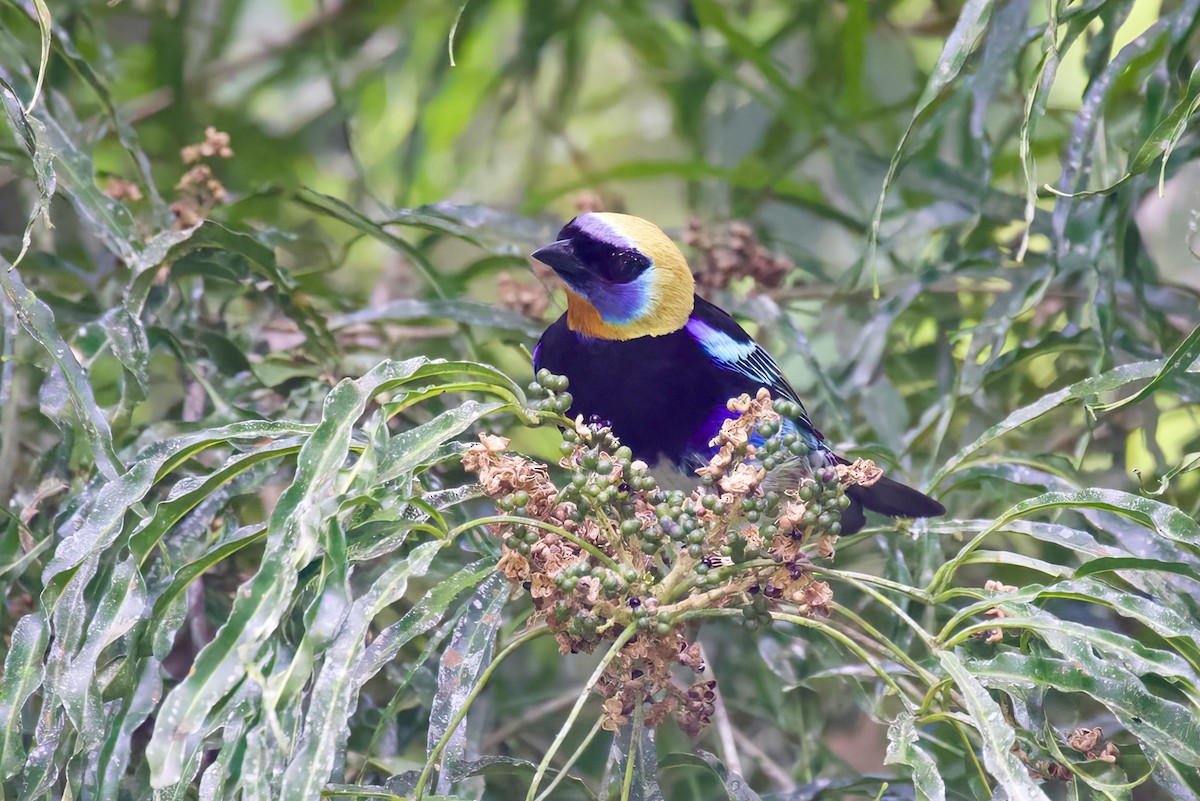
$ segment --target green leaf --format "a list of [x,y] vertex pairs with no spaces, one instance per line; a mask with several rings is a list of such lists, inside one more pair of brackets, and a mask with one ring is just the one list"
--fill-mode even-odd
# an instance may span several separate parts
[[1159,560],[1131,557],[1102,557],[1091,560],[1075,570],[1074,577],[1079,578],[1086,576],[1109,572],[1142,571],[1170,572],[1200,582],[1200,574],[1191,566],[1176,562],[1164,562]]
[[[49,207],[57,187],[57,180],[54,168],[54,153],[48,142],[44,125],[37,119],[29,116],[11,85],[0,76],[0,100],[10,127],[24,148],[29,158],[38,189],[38,197],[29,215],[22,237],[21,249],[14,260],[14,267],[21,263],[31,244],[33,227],[38,219],[44,219],[49,225]],[[38,82],[39,87],[43,73],[39,72]],[[34,104],[31,98],[30,107]]]
[[[65,594],[54,607],[53,619],[56,633],[55,648],[47,664],[47,689],[58,697],[88,750],[94,750],[105,735],[104,716],[97,679],[98,665],[102,651],[127,632],[140,620],[146,605],[146,587],[135,560],[131,558],[118,561],[102,574],[103,580],[95,593]],[[81,640],[77,650],[71,651],[77,640]],[[73,585],[82,589],[82,582]],[[63,664],[59,668],[60,653]]]
[[946,787],[939,768],[933,757],[919,745],[919,735],[915,723],[915,716],[910,713],[903,713],[888,724],[888,745],[884,764],[902,764],[911,768],[913,783],[917,793],[918,801],[946,801]]
[[41,612],[32,612],[20,618],[13,629],[8,651],[5,658],[3,675],[0,679],[0,723],[3,727],[0,737],[0,772],[6,780],[20,771],[25,758],[23,743],[22,708],[26,701],[41,685],[44,675],[43,659],[50,640],[49,623]]
[[362,596],[356,599],[342,619],[333,642],[325,651],[321,667],[309,696],[308,709],[298,741],[283,777],[281,799],[302,801],[319,795],[321,787],[329,780],[336,756],[345,747],[346,721],[355,704],[361,686],[357,672],[365,657],[363,645],[372,621],[382,610],[403,596],[410,578],[424,575],[435,556],[445,543],[435,541],[419,545],[407,558],[395,564],[381,575]]
[[155,621],[164,621],[166,610],[186,589],[194,580],[210,568],[241,550],[263,539],[266,533],[266,524],[256,524],[238,528],[227,537],[223,537],[209,547],[204,554],[175,571],[170,584],[155,599],[151,619]]
[[481,418],[507,407],[505,403],[481,403],[469,400],[456,407],[447,410],[428,422],[397,434],[390,439],[379,459],[378,482],[389,482],[410,474],[431,457],[448,441],[460,435]]
[[723,761],[713,754],[698,748],[695,753],[673,753],[666,756],[658,762],[657,768],[661,772],[678,767],[697,767],[713,774],[720,780],[726,791],[729,801],[761,801],[761,796],[753,790],[742,776],[735,772],[730,771]]
[[[1200,108],[1200,62],[1193,67],[1184,93],[1166,117],[1162,118],[1135,151],[1130,159],[1127,171],[1116,181],[1100,189],[1067,193],[1062,193],[1049,188],[1057,194],[1067,194],[1074,199],[1110,194],[1136,176],[1145,172],[1161,157],[1162,161],[1159,182],[1160,197],[1164,192],[1167,163],[1179,142],[1187,131],[1192,118]],[[1102,411],[1111,411],[1110,407]]]
[[664,801],[664,796],[657,779],[657,753],[655,739],[655,730],[645,725],[640,716],[640,707],[635,707],[635,718],[616,732],[610,750],[605,773],[606,780],[602,785],[610,797],[617,792],[622,801]]
[[1134,521],[1172,542],[1200,551],[1200,524],[1177,508],[1156,500],[1116,490],[1098,489],[1086,489],[1068,493],[1045,493],[1016,505],[1005,516],[1025,515],[1035,511],[1057,508],[1096,509],[1111,512]]
[[298,426],[286,423],[251,422],[239,423],[155,442],[146,448],[133,459],[129,468],[112,482],[97,482],[83,497],[83,502],[68,522],[65,533],[42,577],[49,589],[53,579],[80,565],[89,556],[105,550],[117,540],[127,511],[143,500],[153,485],[187,458],[215,445],[250,439],[297,433]]
[[464,591],[478,584],[495,571],[495,565],[489,560],[480,560],[463,568],[448,578],[437,582],[431,590],[398,621],[381,631],[371,642],[362,661],[358,665],[355,682],[361,686],[398,655],[401,649],[415,638],[429,632],[442,620],[453,601]]
[[1111,391],[1131,382],[1151,377],[1161,370],[1165,363],[1162,359],[1124,365],[1113,369],[1097,377],[1086,379],[1044,396],[1038,400],[1011,413],[1002,421],[990,427],[972,443],[963,448],[946,462],[930,482],[930,486],[936,487],[939,483],[969,456],[999,437],[1020,427],[1069,402],[1083,399],[1102,392]]
[[326,494],[332,489],[349,452],[351,430],[373,396],[408,381],[427,363],[423,358],[401,362],[384,362],[358,381],[344,380],[327,397],[322,420],[298,454],[296,477],[280,498],[269,520],[265,552],[259,569],[238,593],[229,616],[214,638],[197,656],[191,674],[166,695],[147,749],[153,787],[162,787],[180,782],[193,767],[196,752],[217,721],[209,719],[215,705],[244,679],[247,660],[251,661],[274,633],[286,608],[290,605],[300,569],[315,556],[323,517],[321,510]]
[[[1196,362],[1200,357],[1200,325],[1198,325],[1171,354],[1166,360],[1161,369],[1149,382],[1136,393],[1121,400],[1103,404],[1092,405],[1087,408],[1093,415],[1110,412],[1145,399],[1154,393],[1162,383],[1179,373],[1185,372],[1196,366]],[[1193,73],[1194,80],[1200,73],[1200,63]],[[1196,102],[1200,103],[1200,94],[1198,94]]]
[[25,286],[19,273],[0,256],[0,285],[11,301],[19,321],[28,332],[48,353],[65,380],[80,432],[91,448],[97,468],[111,481],[123,468],[114,448],[108,420],[97,403],[86,373],[71,349],[58,333],[54,314],[50,308]]
[[[861,263],[872,270],[874,293],[878,298],[879,288],[875,257],[886,198],[897,172],[908,141],[925,121],[935,102],[958,75],[968,58],[974,51],[987,26],[994,4],[988,0],[967,0],[918,99],[910,120],[894,151],[884,178],[868,230],[867,251]],[[861,267],[854,276],[856,281]]]
[[417,270],[439,298],[446,298],[447,294],[440,278],[421,252],[414,246],[402,238],[385,230],[384,225],[371,219],[341,200],[308,188],[302,188],[291,198],[311,209],[321,212],[358,230],[407,255]]
[[408,322],[427,319],[447,319],[467,325],[492,328],[514,332],[526,337],[537,338],[546,326],[542,323],[496,306],[458,299],[421,300],[417,299],[398,299],[382,305],[359,310],[334,318],[329,325],[333,331],[355,325],[385,322]]
[[162,695],[163,686],[161,662],[152,658],[139,660],[133,687],[124,689],[120,697],[112,704],[113,710],[105,722],[105,738],[96,757],[98,767],[95,797],[115,801],[126,784],[126,772],[129,768],[134,747],[134,732],[141,727],[154,711]]
[[264,445],[235,455],[217,469],[207,475],[182,479],[175,484],[166,498],[154,505],[152,513],[137,526],[130,536],[129,547],[142,560],[146,559],[165,534],[202,501],[212,496],[217,489],[261,463],[295,454],[301,449],[302,439],[287,434],[300,434],[304,429],[286,424],[240,423],[210,433],[210,440],[213,444],[220,443],[227,437],[230,441],[267,439]]
[[[495,639],[502,621],[501,611],[509,596],[509,583],[503,575],[495,574],[484,581],[468,604],[467,614],[461,619],[442,658],[438,675],[438,690],[431,707],[426,749],[431,752],[446,732],[451,722],[467,702],[483,671],[491,660]],[[444,794],[450,791],[450,777],[457,775],[466,754],[466,735],[467,719],[463,719],[443,750],[437,791]]]
[[1063,692],[1075,692],[1087,694],[1107,707],[1126,729],[1151,748],[1161,751],[1188,765],[1200,766],[1200,730],[1195,726],[1195,710],[1151,693],[1144,684],[1118,663],[1096,657],[1085,642],[1079,642],[1066,659],[1008,652],[1000,654],[989,660],[969,662],[971,672],[983,682],[1023,687],[1049,686]]
[[973,667],[970,672],[957,655],[949,651],[943,651],[938,654],[940,662],[961,693],[963,705],[982,741],[982,756],[987,770],[1000,784],[1010,797],[1035,801],[1049,801],[1048,797],[1038,784],[1030,777],[1027,769],[1012,751],[1016,743],[1015,731],[1006,720],[1000,707],[975,676],[981,672]]

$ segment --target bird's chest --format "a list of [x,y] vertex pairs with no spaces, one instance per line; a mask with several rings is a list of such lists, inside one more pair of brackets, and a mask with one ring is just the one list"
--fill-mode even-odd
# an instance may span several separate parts
[[661,456],[676,462],[693,446],[715,407],[723,407],[728,396],[713,377],[711,364],[686,332],[621,341],[581,337],[568,330],[546,337],[538,348],[537,366],[568,377],[573,403],[570,415],[596,416],[611,423],[614,433],[639,457],[653,464]]

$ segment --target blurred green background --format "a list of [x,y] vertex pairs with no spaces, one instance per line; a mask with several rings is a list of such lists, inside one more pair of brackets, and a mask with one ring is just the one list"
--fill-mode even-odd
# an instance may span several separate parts
[[[7,125],[0,137],[0,251],[5,290],[0,461],[7,655],[0,710],[11,727],[0,762],[8,790],[31,797],[148,797],[150,777],[142,761],[154,714],[82,722],[57,682],[49,643],[83,634],[62,618],[71,572],[42,571],[103,488],[107,455],[131,465],[155,442],[240,421],[317,422],[333,381],[365,374],[382,359],[422,356],[479,361],[527,383],[527,348],[564,307],[561,291],[526,258],[579,210],[604,208],[648,217],[683,242],[706,295],[735,314],[778,358],[817,423],[837,445],[937,494],[952,515],[899,537],[884,525],[838,558],[838,565],[919,589],[958,551],[953,586],[1054,584],[1093,558],[1121,558],[1102,589],[1038,597],[1041,611],[1127,637],[1176,666],[1160,675],[1132,668],[1115,690],[1020,689],[985,680],[1026,750],[1017,770],[1042,771],[1071,727],[1100,725],[1127,754],[1114,766],[1098,760],[1044,785],[1053,798],[1198,798],[1200,745],[1185,731],[1175,754],[1114,711],[1140,691],[1196,713],[1194,633],[1200,487],[1200,383],[1191,367],[1200,351],[1200,273],[1195,244],[1200,178],[1192,116],[1200,99],[1196,0],[969,0],[475,0],[471,2],[210,0],[0,3],[0,87]],[[747,797],[678,751],[714,750],[758,790],[779,799],[914,798],[916,756],[883,762],[895,710],[861,664],[821,637],[716,627],[707,646],[730,713],[721,731],[692,744],[677,730],[660,732],[661,782],[667,798]],[[256,539],[228,550],[230,533],[265,521],[293,474],[286,467],[250,473],[187,509],[136,569],[149,597],[205,574],[168,613],[158,606],[109,640],[87,674],[108,706],[132,694],[129,671],[159,672],[165,652],[134,666],[132,635],[153,623],[183,668],[162,674],[168,691],[229,615],[235,592],[271,555]],[[332,781],[376,787],[423,763],[439,650],[418,637],[347,712]],[[504,665],[471,730],[472,752],[538,761],[593,663],[537,645]],[[307,652],[305,605],[321,596],[333,557],[326,532],[273,639],[270,627],[256,641],[267,676]],[[951,798],[995,798],[973,756],[983,745],[941,719],[921,730]],[[238,718],[261,757],[255,774],[208,791],[184,779],[170,797],[275,794],[289,747],[263,745],[279,725],[257,707]],[[95,555],[83,620],[97,613],[120,549],[172,488],[164,471]],[[467,484],[450,447],[403,482],[337,491],[387,502]],[[496,547],[475,534],[441,555],[427,578],[380,617],[392,623],[440,578]],[[470,428],[508,433],[516,449],[554,462],[559,437],[496,414]],[[899,602],[917,625],[936,633],[971,593]],[[463,797],[520,798],[529,777],[517,767],[460,785]],[[402,412],[371,436],[397,435],[461,403],[451,394]],[[907,648],[901,618],[854,587],[844,600]],[[1165,632],[1121,606],[1120,597],[1149,597],[1190,626]],[[602,798],[605,753],[599,744],[576,769]],[[364,549],[354,596],[377,576],[385,554]],[[308,691],[285,683],[284,721],[300,721]],[[470,498],[445,513],[459,523],[489,510]],[[217,457],[174,464],[191,478],[217,470]],[[105,785],[96,767],[114,748],[121,779]],[[12,640],[20,619],[40,620],[42,639]],[[512,635],[529,610],[512,600],[501,637]],[[1152,380],[1135,402],[1108,409],[1098,403],[1129,395]],[[986,556],[969,543],[995,521]],[[1029,657],[1029,632],[1002,646]],[[37,322],[31,291],[54,316]],[[221,748],[215,710],[207,748]]]

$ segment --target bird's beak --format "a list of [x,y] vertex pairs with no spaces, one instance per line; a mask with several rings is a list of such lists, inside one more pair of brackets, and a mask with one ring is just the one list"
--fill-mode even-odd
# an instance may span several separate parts
[[565,239],[554,242],[539,249],[532,254],[532,258],[544,263],[549,266],[561,277],[569,283],[573,283],[572,278],[576,281],[587,276],[588,270],[578,259],[574,253],[572,240]]

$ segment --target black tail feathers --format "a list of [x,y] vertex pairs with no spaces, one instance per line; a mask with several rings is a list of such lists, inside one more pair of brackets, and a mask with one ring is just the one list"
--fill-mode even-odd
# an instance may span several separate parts
[[857,485],[846,488],[846,493],[852,502],[841,514],[841,530],[843,535],[851,534],[861,529],[865,523],[863,508],[893,517],[933,517],[943,515],[946,511],[942,504],[917,490],[886,477],[882,477],[870,487]]

